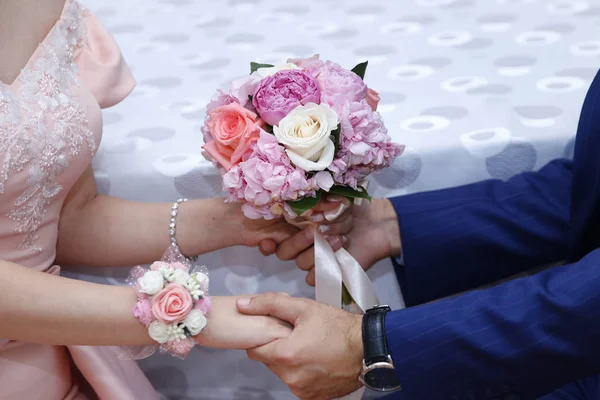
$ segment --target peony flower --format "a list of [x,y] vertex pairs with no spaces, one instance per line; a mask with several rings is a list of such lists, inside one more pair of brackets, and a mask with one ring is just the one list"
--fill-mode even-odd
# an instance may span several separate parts
[[291,63],[303,69],[313,76],[316,77],[324,64],[319,58],[319,55],[314,55],[309,58],[288,59],[287,63]]
[[377,111],[378,105],[380,101],[380,97],[378,92],[372,89],[368,88],[367,94],[366,97],[366,101],[373,111]]
[[255,113],[243,107],[238,103],[232,103],[225,106],[219,107],[209,112],[208,116],[207,127],[213,140],[206,143],[202,148],[207,151],[212,158],[227,170],[242,160],[243,156],[251,151],[251,146],[257,141],[259,134],[259,129],[263,124]]
[[140,299],[134,307],[133,312],[134,316],[143,324],[147,326],[150,324],[153,318],[152,311],[152,305],[149,299]]
[[321,102],[329,105],[339,112],[346,103],[358,102],[365,99],[367,95],[367,86],[359,76],[350,70],[346,69],[335,63],[326,61],[318,72],[317,79],[322,89]]
[[192,298],[189,292],[180,285],[172,283],[168,285],[154,297],[152,299],[152,310],[154,317],[163,322],[170,324],[180,322],[184,319],[192,308],[193,304]]
[[335,152],[335,146],[330,137],[332,133],[338,126],[338,118],[336,112],[325,104],[319,105],[311,103],[296,108],[280,121],[279,125],[274,127],[274,134],[278,141],[286,148],[286,152],[290,159],[297,167],[307,171],[321,171],[327,169],[333,160]]
[[261,79],[271,76],[280,71],[289,70],[298,70],[302,68],[292,63],[287,62],[289,63],[274,66],[272,67],[266,67],[257,69],[252,75],[253,75]]
[[154,295],[158,293],[163,289],[164,285],[164,279],[162,273],[158,271],[147,271],[143,276],[138,279],[137,284],[138,292],[150,295]]
[[148,333],[151,338],[155,341],[161,344],[165,343],[169,340],[170,336],[169,331],[169,326],[165,323],[161,321],[155,320],[150,323],[148,327]]
[[198,335],[204,328],[207,324],[207,320],[203,313],[197,309],[193,309],[183,321],[183,323],[192,336]]
[[321,94],[321,90],[318,84],[313,77],[303,71],[297,70],[284,70],[276,73],[261,81],[253,97],[253,104],[264,121],[273,126],[277,125],[290,111],[301,105],[309,103],[320,103]]

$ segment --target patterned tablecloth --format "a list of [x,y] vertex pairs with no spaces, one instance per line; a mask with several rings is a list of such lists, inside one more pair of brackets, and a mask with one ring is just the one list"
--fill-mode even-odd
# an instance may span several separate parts
[[[134,200],[171,201],[179,197],[198,198],[221,196],[220,176],[200,155],[202,140],[199,130],[208,100],[217,88],[248,71],[250,61],[279,63],[291,56],[309,56],[316,53],[349,67],[368,58],[370,65],[366,81],[382,93],[381,111],[394,140],[407,145],[407,150],[390,169],[373,178],[371,189],[376,196],[388,196],[452,186],[489,178],[505,179],[522,171],[537,169],[554,157],[571,156],[579,111],[588,87],[600,63],[600,0],[285,0],[83,0],[113,32],[138,80],[138,87],[124,103],[104,112],[105,133],[101,149],[93,164],[101,192]],[[171,399],[210,399],[261,400],[294,398],[264,366],[247,360],[243,352],[198,349],[184,362],[165,356],[155,356],[140,363],[158,389]],[[293,264],[262,257],[255,249],[232,248],[200,258],[212,270],[212,294],[245,294],[277,290],[308,297],[314,294]],[[387,260],[369,271],[384,301],[398,308],[403,304],[390,264]],[[120,283],[125,271],[109,269],[99,273],[76,268],[71,273],[85,280]]]

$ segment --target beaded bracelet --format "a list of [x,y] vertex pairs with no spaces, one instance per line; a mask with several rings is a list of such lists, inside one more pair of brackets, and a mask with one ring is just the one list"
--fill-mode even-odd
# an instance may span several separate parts
[[[187,202],[189,200],[186,198],[181,198],[174,202],[171,208],[171,216],[169,226],[169,233],[171,245],[177,247],[178,250],[180,250],[176,239],[176,220],[180,204]],[[196,262],[199,256],[191,256],[193,257],[188,257],[191,262]]]
[[196,266],[192,267],[190,262],[182,255],[177,246],[172,244],[167,250],[161,261],[154,262],[149,268],[135,267],[131,272],[127,280],[130,285],[135,287],[138,299],[133,309],[133,314],[148,330],[148,334],[156,343],[150,346],[130,347],[121,347],[118,355],[124,359],[140,359],[150,356],[158,349],[184,359],[195,345],[194,337],[201,333],[208,323],[206,316],[210,309],[211,302],[208,296],[209,283],[208,272],[205,267]]

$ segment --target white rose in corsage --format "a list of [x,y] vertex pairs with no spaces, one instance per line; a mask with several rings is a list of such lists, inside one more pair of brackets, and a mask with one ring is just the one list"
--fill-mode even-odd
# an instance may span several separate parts
[[195,309],[191,311],[183,322],[183,323],[192,336],[196,336],[204,329],[207,324],[207,320],[203,313],[199,310]]
[[186,284],[189,277],[189,276],[188,272],[184,271],[185,270],[175,269],[169,279],[170,282],[182,285]]
[[170,340],[170,334],[169,325],[165,324],[165,323],[158,320],[153,320],[148,327],[148,333],[151,338],[158,343],[163,344]]
[[164,281],[163,274],[159,271],[147,271],[143,276],[138,279],[137,283],[139,292],[147,294],[152,296],[157,294],[163,289],[164,285]]
[[322,171],[329,167],[333,161],[335,152],[335,145],[331,139],[331,135],[338,127],[338,115],[330,106],[323,104],[319,105],[311,103],[293,109],[278,125],[273,127],[273,132],[279,143],[285,147],[287,154],[294,165],[306,171]]

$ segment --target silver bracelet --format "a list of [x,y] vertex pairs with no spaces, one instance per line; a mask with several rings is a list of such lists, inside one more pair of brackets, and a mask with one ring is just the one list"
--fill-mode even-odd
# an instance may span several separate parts
[[[180,204],[188,201],[188,198],[181,198],[174,202],[171,208],[171,216],[169,226],[169,232],[171,245],[176,247],[181,254],[181,250],[177,244],[176,235],[176,219],[178,214],[179,206]],[[199,256],[194,256],[192,257],[185,257],[192,262],[196,262]]]

